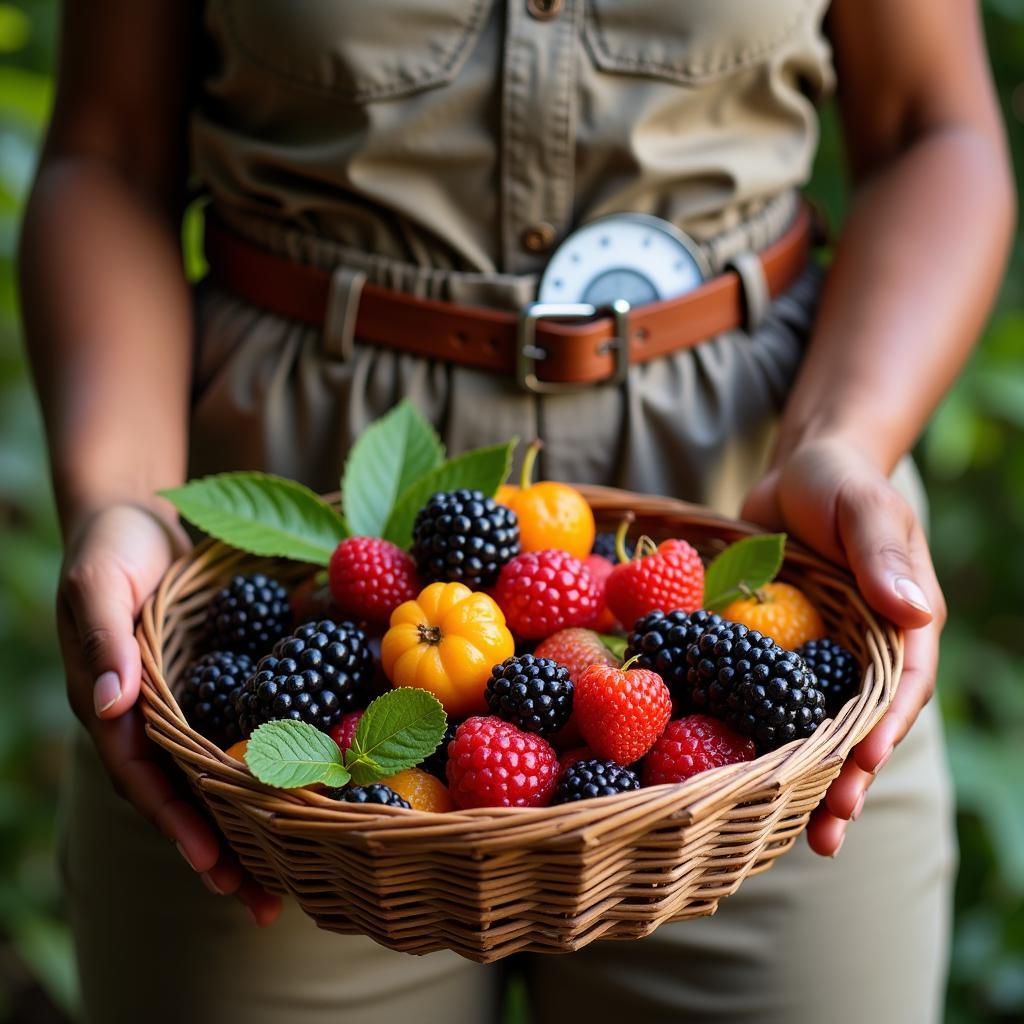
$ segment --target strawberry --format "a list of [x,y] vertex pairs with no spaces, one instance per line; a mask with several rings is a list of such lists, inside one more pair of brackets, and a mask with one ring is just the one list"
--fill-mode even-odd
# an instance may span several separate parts
[[598,554],[590,554],[583,561],[589,570],[600,592],[600,608],[594,620],[589,624],[591,628],[600,632],[609,632],[616,628],[617,621],[614,615],[607,606],[605,595],[607,581],[615,567],[612,561]]
[[671,698],[668,688],[658,674],[650,670],[630,668],[630,661],[621,669],[609,666],[594,665],[586,669],[575,688],[574,699],[574,714],[584,739],[597,757],[614,760],[627,766],[645,755],[663,732],[671,714]]
[[703,600],[704,567],[698,552],[684,540],[671,539],[663,542],[653,552],[615,566],[606,583],[605,595],[609,609],[624,626],[631,629],[638,619],[655,610],[679,610],[690,612],[700,608]]

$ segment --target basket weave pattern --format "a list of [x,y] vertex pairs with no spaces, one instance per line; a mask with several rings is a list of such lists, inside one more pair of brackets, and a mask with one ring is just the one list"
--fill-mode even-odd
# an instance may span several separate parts
[[[189,658],[197,626],[213,593],[235,572],[270,568],[284,583],[308,574],[309,568],[243,554],[209,541],[173,566],[144,609],[137,633],[143,656],[143,706],[149,735],[175,759],[248,869],[269,890],[293,895],[322,928],[344,933],[365,933],[386,946],[416,954],[447,947],[475,961],[490,962],[517,951],[567,952],[599,939],[646,936],[662,923],[710,914],[748,876],[765,870],[792,845],[850,751],[889,706],[901,671],[902,634],[871,614],[846,573],[790,543],[781,577],[799,585],[819,607],[832,635],[855,653],[865,671],[861,694],[812,736],[746,763],[715,769],[680,783],[543,809],[481,809],[435,814],[340,803],[306,790],[286,792],[266,787],[187,725],[172,692]],[[613,526],[627,508],[637,513],[637,530],[653,537],[684,536],[707,557],[754,529],[678,501],[589,487],[583,489],[601,525]]]

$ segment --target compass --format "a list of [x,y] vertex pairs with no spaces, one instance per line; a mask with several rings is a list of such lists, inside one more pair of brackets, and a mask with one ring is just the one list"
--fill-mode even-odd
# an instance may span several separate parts
[[632,307],[682,295],[700,286],[710,275],[708,263],[694,241],[667,221],[641,213],[617,213],[598,218],[582,226],[567,237],[553,254],[542,276],[538,289],[538,300],[547,303],[588,303],[596,307],[608,306],[617,299],[625,299]]

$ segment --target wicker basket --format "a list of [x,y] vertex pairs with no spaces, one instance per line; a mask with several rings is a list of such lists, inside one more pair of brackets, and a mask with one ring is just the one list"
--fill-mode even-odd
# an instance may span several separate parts
[[[209,597],[233,572],[270,567],[283,580],[309,574],[309,568],[254,558],[209,541],[173,566],[144,610],[137,633],[144,661],[143,704],[150,736],[174,757],[250,872],[269,890],[291,894],[322,928],[344,933],[364,933],[388,947],[417,954],[447,947],[477,962],[490,962],[518,951],[568,952],[601,938],[638,938],[666,922],[707,915],[749,875],[763,871],[791,847],[851,749],[876,722],[892,699],[902,663],[902,635],[870,613],[847,574],[790,543],[782,577],[798,583],[820,607],[832,635],[855,653],[865,669],[861,694],[811,736],[749,762],[712,770],[681,783],[544,809],[479,809],[440,814],[342,804],[308,791],[285,792],[267,788],[188,726],[172,694]],[[656,538],[684,536],[707,556],[754,529],[681,502],[598,488],[584,488],[600,523],[612,526],[628,508],[637,514],[639,530]]]

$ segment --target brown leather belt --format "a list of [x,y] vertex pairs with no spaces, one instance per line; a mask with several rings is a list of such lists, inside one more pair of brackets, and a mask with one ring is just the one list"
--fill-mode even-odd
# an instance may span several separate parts
[[[683,296],[631,308],[625,302],[606,312],[586,306],[529,305],[519,313],[420,298],[367,283],[362,289],[353,333],[358,340],[434,359],[516,376],[530,390],[544,391],[623,379],[628,366],[662,357],[745,323],[744,292],[738,272],[730,269]],[[248,302],[280,316],[322,328],[329,299],[331,272],[291,261],[243,239],[210,215],[206,223],[205,248],[212,275],[224,287]],[[782,237],[758,254],[770,298],[789,288],[808,263],[812,220],[808,207],[802,203],[793,223]]]

